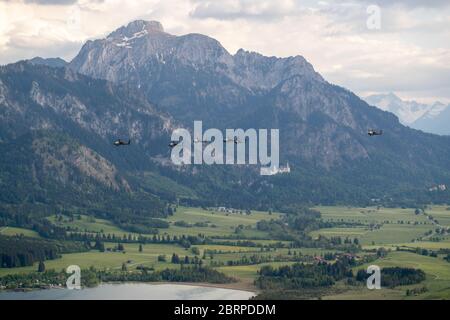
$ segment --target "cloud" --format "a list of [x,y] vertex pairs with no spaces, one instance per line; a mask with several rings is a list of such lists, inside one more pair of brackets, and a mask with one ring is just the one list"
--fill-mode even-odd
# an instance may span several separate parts
[[77,0],[26,0],[23,2],[28,3],[45,5],[71,5],[77,2]]
[[32,5],[42,5],[47,6],[45,5],[54,6],[66,6],[73,5],[77,4],[83,6],[88,6],[91,4],[96,4],[104,2],[108,0],[0,0],[0,2],[9,3]]
[[448,7],[450,4],[448,0],[375,0],[377,1],[369,0],[363,0],[364,3],[369,4],[376,4],[383,7],[394,6],[401,6],[411,8],[419,8],[417,7],[426,8],[437,8]]
[[235,0],[213,1],[200,1],[193,1],[195,5],[190,14],[191,17],[203,19],[206,18],[212,18],[222,20],[231,20],[243,18],[260,19],[272,19],[284,17],[284,16],[293,14],[300,9],[296,0],[280,0],[276,1],[266,0]]

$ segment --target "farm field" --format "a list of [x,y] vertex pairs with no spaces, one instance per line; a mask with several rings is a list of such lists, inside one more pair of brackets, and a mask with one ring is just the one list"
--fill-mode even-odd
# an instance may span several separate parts
[[[426,281],[417,285],[396,287],[392,289],[384,288],[380,290],[369,290],[364,286],[353,288],[338,283],[334,287],[335,291],[342,292],[322,297],[327,299],[450,299],[450,263],[443,259],[442,254],[435,257],[421,255],[412,252],[396,251],[397,247],[403,250],[414,250],[418,248],[425,249],[437,252],[441,250],[450,250],[449,236],[436,236],[440,241],[433,241],[423,236],[428,231],[436,228],[424,214],[416,215],[413,209],[369,208],[325,207],[316,207],[321,212],[323,221],[335,221],[358,224],[352,227],[341,227],[322,229],[311,232],[310,236],[341,237],[358,238],[364,250],[375,250],[381,248],[389,250],[387,256],[369,263],[381,267],[401,267],[421,269],[426,273]],[[450,217],[450,211],[447,210],[447,206],[435,206],[426,208],[426,213],[439,221],[441,225],[447,224]],[[406,296],[406,289],[426,287],[428,292],[415,296]],[[370,225],[375,223],[380,224],[379,228],[372,229]],[[360,269],[367,268],[368,264],[355,268],[354,272]]]
[[[112,250],[117,246],[117,242],[105,242],[105,253],[95,250],[79,253],[63,254],[61,258],[45,261],[46,270],[64,270],[70,265],[79,265],[83,270],[93,266],[99,270],[121,270],[124,262],[130,272],[140,266],[150,267],[159,270],[170,268],[180,268],[178,264],[171,264],[171,258],[174,253],[183,259],[187,256],[192,259],[196,256],[192,251],[193,247],[198,248],[197,257],[203,259],[204,266],[213,263],[224,265],[228,262],[255,255],[262,257],[290,257],[289,250],[280,248],[262,252],[260,247],[252,247],[231,245],[240,240],[250,240],[255,243],[262,246],[282,243],[287,246],[289,242],[270,239],[268,233],[256,230],[256,222],[263,220],[278,219],[281,214],[253,211],[249,214],[232,214],[195,208],[178,207],[174,215],[165,220],[169,222],[169,228],[160,229],[159,236],[205,235],[213,238],[217,241],[230,243],[230,245],[216,244],[194,245],[188,250],[177,244],[160,244],[150,243],[143,245],[143,251],[139,252],[139,243],[123,243],[124,248],[123,252]],[[113,234],[119,237],[131,235],[138,236],[139,234],[128,232],[114,225],[110,221],[83,215],[72,217],[58,215],[49,217],[49,221],[58,226],[68,228],[75,232],[93,234]],[[37,272],[38,262],[32,266],[16,268],[0,268],[0,275]],[[248,273],[252,277],[238,280],[250,280],[242,283],[242,287],[249,288],[262,264],[260,265],[252,265]],[[11,235],[18,233],[30,236],[38,236],[35,231],[7,227],[2,230]],[[295,253],[310,254],[321,254],[321,249],[297,249]],[[186,226],[175,226],[176,221],[183,221]],[[164,256],[166,261],[159,261],[159,256]],[[241,225],[239,233],[234,230]],[[228,275],[236,274],[231,269]],[[230,237],[225,239],[220,237]],[[224,266],[226,271],[228,266]]]
[[428,206],[426,212],[438,220],[439,223],[444,226],[449,226],[450,228],[450,207],[448,206]]
[[[370,207],[365,208],[332,206],[321,206],[313,208],[321,212],[323,221],[340,221],[360,223],[364,224],[389,222],[391,224],[398,223],[402,221],[406,222],[408,221],[412,223],[416,222],[423,224],[431,224],[424,215],[416,215],[413,208],[402,209],[398,208]],[[449,212],[449,218],[450,216],[450,210]]]
[[[143,252],[139,252],[139,244],[124,244],[124,252],[101,252],[94,250],[88,252],[65,254],[59,259],[45,261],[46,269],[49,270],[53,269],[58,271],[66,268],[71,265],[79,265],[83,270],[95,265],[95,269],[104,270],[113,269],[120,270],[124,262],[130,271],[141,265],[149,267],[153,267],[158,270],[170,267],[178,267],[170,263],[170,256],[174,253],[184,256],[193,254],[183,248],[177,245],[153,244],[143,245]],[[17,268],[0,268],[0,275],[34,272],[37,270],[37,262],[34,266]],[[169,263],[158,262],[158,256],[166,253]],[[116,244],[110,243],[105,243],[106,248],[112,248]]]
[[[202,260],[203,265],[210,266],[221,272],[238,280],[234,288],[257,290],[253,284],[261,267],[268,265],[275,267],[292,265],[297,257],[306,257],[307,264],[328,254],[344,253],[334,248],[290,248],[291,242],[272,239],[270,233],[258,230],[256,226],[258,221],[280,219],[283,214],[254,211],[249,214],[219,212],[198,208],[178,207],[174,214],[165,219],[169,224],[169,228],[159,229],[159,236],[196,236],[200,234],[207,236],[212,242],[207,244],[193,245],[187,249],[178,244],[148,243],[142,245],[142,253],[139,249],[139,244],[123,242],[123,251],[116,250],[119,243],[104,241],[105,252],[94,250],[79,253],[63,254],[61,258],[45,261],[46,270],[64,270],[70,265],[79,265],[83,270],[93,266],[99,270],[121,270],[124,263],[128,271],[133,271],[142,266],[160,270],[168,268],[180,268],[179,264],[171,263],[172,254],[177,254],[182,260],[186,256]],[[426,272],[426,281],[417,285],[371,291],[362,286],[350,286],[338,281],[323,299],[427,299],[450,298],[450,265],[441,253],[437,257],[425,256],[413,252],[395,251],[398,249],[414,251],[419,248],[435,251],[450,249],[450,236],[435,237],[432,241],[423,235],[436,227],[424,214],[415,214],[415,209],[367,208],[327,207],[316,207],[321,213],[322,221],[331,223],[329,228],[324,228],[310,232],[312,239],[320,236],[358,239],[361,246],[358,256],[363,257],[382,247],[389,251],[386,256],[370,263],[384,267],[404,267],[419,268]],[[54,224],[81,233],[105,235],[113,234],[121,238],[125,236],[138,237],[138,233],[131,233],[118,227],[108,220],[83,215],[71,217],[58,215],[47,218]],[[37,233],[31,230],[3,226],[0,230],[1,235],[11,235],[22,234],[28,237],[40,237]],[[37,271],[38,262],[32,266],[17,268],[0,268],[0,277],[9,274],[23,274]],[[429,207],[426,212],[443,224],[450,212],[444,207]],[[406,290],[425,286],[428,291],[418,296],[406,296]],[[354,273],[368,265],[363,265],[353,269]],[[254,246],[246,246],[244,241],[251,241]]]
[[[240,225],[243,227],[239,235],[240,238],[263,239],[269,239],[266,233],[256,230],[256,222],[263,220],[279,219],[280,213],[273,213],[270,215],[266,212],[252,211],[250,215],[243,213],[227,213],[196,208],[179,207],[172,217],[167,218],[171,225],[168,229],[161,230],[163,234],[167,234],[172,236],[184,234],[189,235],[197,235],[200,233],[209,236],[219,237],[236,235],[234,230]],[[183,221],[193,226],[191,227],[181,227],[174,225],[177,222]],[[195,225],[203,224],[208,226],[200,227]]]
[[[361,244],[365,246],[376,245],[394,245],[408,243],[421,240],[427,232],[433,231],[436,227],[424,214],[415,215],[414,209],[371,208],[328,207],[315,207],[321,212],[323,221],[351,224],[352,226],[330,228],[322,229],[311,232],[312,237],[316,238],[320,235],[327,237],[334,237],[338,236],[342,237],[357,238]],[[439,210],[441,216],[450,217],[450,211],[445,211]],[[427,214],[434,215],[435,211],[426,209]]]
[[253,265],[235,266],[227,266],[216,268],[220,271],[228,275],[239,279],[247,283],[254,280],[256,278],[258,270],[263,266],[270,265],[273,267],[278,267],[287,265],[291,265],[295,262],[273,262],[269,263],[265,263]]
[[22,228],[10,227],[0,227],[0,235],[10,236],[21,235],[28,237],[36,238],[40,238],[39,234],[36,232],[32,230]]
[[47,219],[57,226],[66,228],[69,227],[75,232],[90,233],[95,233],[114,234],[121,237],[129,234],[138,235],[135,233],[131,233],[121,229],[108,220],[96,218],[84,215],[80,215],[70,220],[68,216],[60,215],[58,219],[56,216],[51,216]]
[[445,249],[449,249],[450,251],[450,239],[446,238],[436,242],[432,241],[419,241],[411,243],[408,243],[398,244],[399,247],[416,248],[420,248],[432,250]]
[[[270,215],[266,212],[252,211],[251,215],[241,214],[232,214],[195,208],[179,207],[174,214],[165,220],[170,224],[168,229],[160,229],[159,235],[181,236],[180,235],[194,235],[202,234],[206,236],[221,238],[220,237],[236,236],[235,230],[239,225],[244,226],[240,231],[239,238],[247,238],[273,242],[277,242],[269,239],[266,233],[256,230],[256,223],[261,220],[279,219],[280,213],[273,213]],[[60,218],[53,216],[48,218],[51,222],[58,226],[66,228],[69,227],[75,232],[113,234],[117,236],[129,235],[138,236],[139,234],[123,230],[107,220],[81,215],[73,219],[69,219],[69,217],[59,216]],[[183,222],[190,226],[177,226],[175,222]]]
[[[380,290],[369,290],[362,286],[358,288],[344,291],[343,293],[324,297],[324,299],[349,299],[353,300],[370,299],[450,299],[450,264],[446,261],[439,257],[434,257],[424,256],[408,252],[390,252],[387,257],[377,260],[371,263],[380,267],[395,267],[399,266],[404,267],[420,269],[426,273],[426,280],[420,284],[414,285],[397,287],[393,289],[383,288]],[[406,296],[406,289],[422,288],[420,287],[426,287],[428,291],[416,296]],[[367,268],[367,265],[356,267],[354,271]]]
[[321,229],[313,232],[310,235],[315,238],[321,235],[328,237],[334,237],[341,236],[339,237],[359,238],[361,245],[394,244],[405,242],[410,242],[424,235],[427,231],[431,230],[430,226],[424,225],[404,225],[394,224],[392,225],[383,225],[380,229],[372,230],[368,227],[340,228]]

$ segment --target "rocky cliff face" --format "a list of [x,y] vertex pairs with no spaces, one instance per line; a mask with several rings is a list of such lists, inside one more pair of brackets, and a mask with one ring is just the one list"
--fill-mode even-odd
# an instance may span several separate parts
[[31,145],[31,149],[34,155],[30,157],[35,159],[32,167],[43,176],[51,176],[57,181],[65,185],[71,184],[82,176],[87,177],[108,188],[118,191],[123,191],[130,192],[131,189],[127,181],[119,174],[118,170],[112,163],[91,149],[74,141],[62,139],[65,143],[61,143],[53,139],[56,137],[50,134],[34,135]]
[[305,79],[312,80],[319,82],[324,82],[323,78],[315,71],[311,64],[306,61],[303,57],[299,56],[286,58],[268,57],[262,55],[255,52],[250,52],[240,49],[233,57],[233,61],[230,67],[230,72],[229,76],[241,85],[247,88],[257,90],[271,90],[285,81],[295,77],[304,77]]
[[[132,188],[116,166],[116,164],[126,169],[135,168],[135,164],[123,158],[120,150],[113,150],[112,142],[119,138],[131,140],[136,146],[130,154],[131,158],[140,158],[139,162],[145,167],[145,158],[150,164],[150,157],[166,151],[166,144],[173,129],[174,121],[170,116],[156,110],[141,94],[115,86],[103,80],[92,79],[77,73],[70,69],[52,68],[27,62],[21,62],[0,68],[0,141],[5,143],[5,148],[13,148],[23,136],[35,132],[54,132],[59,134],[45,135],[40,139],[33,135],[28,157],[32,160],[41,159],[32,165],[40,175],[54,180],[56,184],[70,185],[85,178],[114,191],[131,192]],[[71,139],[63,138],[68,135]],[[3,160],[9,162],[8,157]]]
[[[0,194],[0,204],[10,206],[37,205],[52,211],[59,205],[86,210],[96,208],[106,214],[111,211],[120,214],[132,207],[135,213],[146,212],[150,215],[160,215],[164,205],[153,195],[141,191],[137,185],[132,183],[126,171],[147,170],[152,166],[151,156],[167,152],[167,143],[175,122],[170,116],[155,109],[141,93],[101,80],[93,79],[77,73],[70,69],[58,68],[24,61],[18,63],[0,67]],[[133,148],[115,148],[112,143],[119,138],[132,140]],[[131,204],[130,199],[136,194],[146,194],[146,200]]]
[[4,126],[5,135],[12,137],[19,136],[30,129],[55,129],[66,130],[68,126],[74,126],[109,142],[117,138],[128,138],[141,145],[148,145],[152,140],[156,140],[167,136],[173,128],[173,119],[168,115],[157,111],[140,93],[116,86],[104,81],[88,78],[69,69],[56,69],[43,66],[35,66],[25,62],[14,64],[0,68],[0,96],[2,107],[0,111],[0,122],[14,124],[14,130],[8,130]]
[[[314,71],[313,67],[304,58],[300,56],[286,58],[266,57],[257,53],[240,50],[233,56],[216,40],[200,34],[190,34],[182,36],[174,36],[164,32],[163,28],[159,22],[149,21],[135,21],[114,31],[107,38],[87,42],[76,57],[71,61],[70,66],[81,73],[115,82],[129,81],[131,76],[131,81],[141,84],[138,80],[156,82],[160,79],[152,72],[140,78],[140,69],[156,64],[188,67],[198,71],[217,73],[227,77],[237,84],[247,89],[266,90],[272,89],[283,81],[292,77],[301,75],[319,81],[323,81],[322,77]],[[125,69],[125,73],[118,72]]]

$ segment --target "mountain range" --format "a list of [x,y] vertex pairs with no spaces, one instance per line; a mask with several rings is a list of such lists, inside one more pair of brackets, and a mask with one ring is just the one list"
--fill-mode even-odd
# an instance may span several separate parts
[[[450,184],[450,138],[425,133],[403,126],[394,114],[369,105],[347,89],[329,83],[301,56],[283,58],[269,57],[242,49],[231,55],[217,40],[198,34],[177,36],[166,33],[159,22],[138,20],[116,30],[103,39],[86,42],[76,57],[67,63],[59,59],[38,58],[0,67],[0,195],[1,209],[13,212],[40,209],[44,214],[61,209],[112,217],[120,224],[128,223],[124,216],[138,218],[164,216],[167,205],[176,202],[191,205],[224,205],[243,208],[275,209],[289,211],[298,206],[314,204],[370,204],[376,201],[385,204],[413,204],[444,200],[447,193],[428,193],[428,188],[436,184]],[[204,128],[275,128],[280,130],[280,159],[291,164],[291,173],[267,177],[259,175],[259,168],[250,165],[228,166],[175,166],[170,161],[170,151],[167,146],[172,131],[179,127],[192,128],[194,120],[202,120]],[[111,144],[117,138],[131,139],[131,146],[117,148]],[[366,132],[370,128],[383,129],[383,136],[369,137]]]
[[440,102],[437,102],[430,104],[419,103],[415,101],[406,101],[401,99],[393,93],[383,94],[372,95],[365,98],[365,101],[371,105],[376,106],[383,110],[391,112],[398,116],[402,123],[413,128],[427,132],[442,135],[450,135],[450,126],[448,125],[450,120],[450,105],[446,105]]

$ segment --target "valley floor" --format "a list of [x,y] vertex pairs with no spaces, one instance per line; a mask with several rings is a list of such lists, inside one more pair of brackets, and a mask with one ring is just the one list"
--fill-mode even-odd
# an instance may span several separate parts
[[[78,265],[83,270],[93,266],[98,270],[119,271],[126,267],[127,272],[133,272],[142,267],[147,267],[156,270],[180,268],[179,264],[171,263],[171,257],[175,254],[182,258],[199,259],[206,265],[238,280],[229,284],[201,284],[203,285],[252,291],[258,290],[254,282],[261,267],[268,265],[275,267],[294,264],[297,257],[309,257],[313,261],[337,250],[318,248],[291,248],[291,242],[274,240],[268,232],[257,229],[257,221],[279,219],[282,215],[278,213],[259,212],[253,211],[249,215],[238,212],[233,213],[195,208],[179,207],[175,214],[167,219],[170,228],[160,230],[160,236],[176,236],[205,234],[215,242],[202,245],[194,245],[187,249],[177,244],[148,243],[141,246],[137,243],[123,243],[123,250],[116,251],[117,242],[105,242],[105,251],[92,250],[87,252],[65,254],[59,259],[45,261],[46,270],[64,270],[70,265]],[[448,233],[437,232],[436,220],[442,228],[450,227],[450,211],[445,206],[432,206],[419,213],[411,209],[333,207],[320,207],[314,208],[321,212],[321,221],[340,225],[313,231],[309,234],[314,238],[325,237],[340,237],[358,241],[361,246],[358,256],[370,255],[380,248],[386,249],[386,255],[363,265],[359,265],[353,269],[354,273],[370,264],[385,267],[405,267],[422,269],[426,274],[426,280],[418,284],[378,290],[369,290],[363,285],[349,285],[343,282],[338,282],[321,295],[321,299],[450,299],[450,263],[446,260],[450,251],[450,237]],[[57,226],[69,227],[77,232],[96,234],[113,234],[119,237],[136,237],[140,235],[124,231],[108,221],[85,216],[73,220],[63,216],[53,216],[48,219]],[[27,274],[37,272],[38,265],[18,268],[0,268],[0,277],[13,274]],[[40,237],[35,231],[9,227],[1,227],[0,234],[11,236],[17,234],[23,234],[28,237]],[[244,243],[236,243],[240,241],[250,241],[258,246],[250,246]],[[252,263],[251,257],[259,258]],[[407,291],[415,293],[407,295]]]

